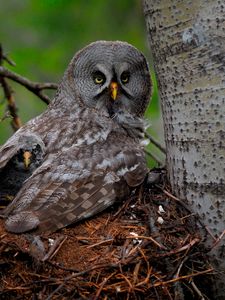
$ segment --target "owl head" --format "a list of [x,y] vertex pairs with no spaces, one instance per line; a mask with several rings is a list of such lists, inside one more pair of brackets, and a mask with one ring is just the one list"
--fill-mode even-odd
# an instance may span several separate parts
[[21,135],[18,141],[20,147],[18,151],[14,156],[12,159],[12,164],[14,165],[15,169],[20,170],[28,171],[36,169],[40,164],[43,158],[45,150],[45,147],[42,140],[37,136],[31,133],[27,135]]
[[70,63],[62,81],[61,89],[66,89],[69,93],[70,99],[82,106],[91,107],[110,117],[115,117],[116,115],[129,114],[135,117],[142,117],[149,101],[151,90],[151,81],[147,62],[143,54],[133,46],[125,42],[115,41],[97,41],[84,48],[76,54]]

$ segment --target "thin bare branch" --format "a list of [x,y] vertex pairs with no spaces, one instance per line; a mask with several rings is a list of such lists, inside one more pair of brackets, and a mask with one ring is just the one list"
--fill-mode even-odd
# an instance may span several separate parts
[[14,98],[12,90],[4,78],[0,77],[0,82],[2,86],[4,93],[8,103],[8,109],[12,118],[11,124],[14,131],[18,130],[22,125],[21,119],[17,113],[18,110],[16,105],[15,98]]
[[16,66],[16,63],[10,59],[7,55],[3,54],[2,56],[3,60],[4,60],[9,64],[12,66]]
[[166,154],[166,149],[157,141],[147,132],[145,132],[145,136],[158,148],[165,154]]
[[1,66],[0,67],[0,76],[8,78],[22,85],[30,91],[36,95],[41,99],[47,104],[51,103],[49,98],[45,93],[44,95],[43,90],[48,89],[57,89],[58,85],[55,83],[47,83],[33,82],[26,78]]
[[[7,98],[8,108],[9,112],[12,117],[12,119],[11,124],[14,131],[18,130],[22,125],[21,119],[19,117],[17,113],[17,109],[18,111],[16,104],[13,94],[13,92],[11,88],[5,79],[4,76],[0,76],[0,83],[3,89],[6,100]],[[0,47],[0,65],[2,64],[5,59],[8,63],[12,64],[12,62],[4,55],[3,50],[1,44]]]
[[163,166],[163,162],[155,155],[153,154],[149,151],[145,149],[145,153],[158,163],[159,166]]

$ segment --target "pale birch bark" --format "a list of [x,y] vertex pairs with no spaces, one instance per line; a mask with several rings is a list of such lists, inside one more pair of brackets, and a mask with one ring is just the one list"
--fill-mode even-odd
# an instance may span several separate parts
[[[200,214],[204,222],[216,238],[220,236],[225,229],[225,1],[209,0],[192,0],[188,1],[168,0],[144,0],[143,5],[150,45],[152,50],[162,107],[164,123],[165,139],[167,150],[167,166],[169,178],[174,192],[182,199],[187,199],[195,211]],[[223,238],[211,252],[218,259],[221,269],[225,271],[225,242]],[[225,299],[225,276],[223,273],[222,280],[221,298],[217,297],[216,299]],[[209,244],[214,241],[208,240]]]

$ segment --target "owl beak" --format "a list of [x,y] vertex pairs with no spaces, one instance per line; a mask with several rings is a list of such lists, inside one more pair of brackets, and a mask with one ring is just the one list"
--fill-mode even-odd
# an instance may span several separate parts
[[110,87],[111,94],[111,98],[115,101],[117,97],[118,91],[118,84],[115,82],[111,82]]
[[25,168],[27,169],[29,166],[31,162],[31,160],[30,159],[32,155],[31,152],[27,151],[26,150],[23,154],[23,156],[24,160],[23,160]]

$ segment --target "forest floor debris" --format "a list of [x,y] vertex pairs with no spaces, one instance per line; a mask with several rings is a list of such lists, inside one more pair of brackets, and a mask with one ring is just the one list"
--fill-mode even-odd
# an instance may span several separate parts
[[184,203],[172,195],[168,184],[165,179],[155,184],[144,184],[131,195],[125,202],[115,205],[103,213],[91,219],[49,235],[36,236],[31,234],[16,235],[8,233],[4,229],[3,220],[0,220],[0,299],[6,299],[108,299],[173,299],[177,300],[190,299],[212,299],[210,290],[210,286],[213,279],[214,272],[208,261],[206,251],[198,233],[200,224],[197,218]]

